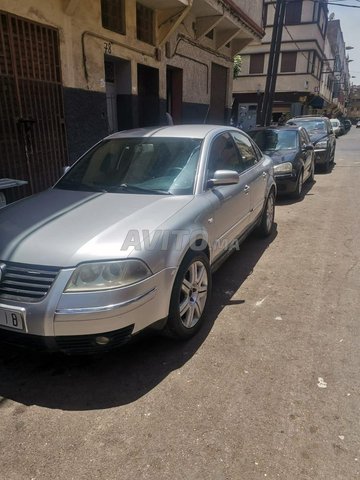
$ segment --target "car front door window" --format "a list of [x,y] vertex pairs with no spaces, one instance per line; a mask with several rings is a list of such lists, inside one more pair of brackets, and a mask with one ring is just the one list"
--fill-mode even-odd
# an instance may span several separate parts
[[231,137],[229,133],[224,133],[217,136],[214,140],[211,146],[209,156],[208,168],[207,175],[207,179],[211,178],[216,170],[234,170],[238,172],[241,171],[241,164],[239,156],[237,150]]

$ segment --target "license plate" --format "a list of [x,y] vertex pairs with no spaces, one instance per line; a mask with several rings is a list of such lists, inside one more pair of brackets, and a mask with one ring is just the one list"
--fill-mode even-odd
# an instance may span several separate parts
[[25,310],[23,311],[9,309],[5,309],[1,307],[0,308],[0,326],[4,326],[13,329],[20,330],[24,330],[24,318]]

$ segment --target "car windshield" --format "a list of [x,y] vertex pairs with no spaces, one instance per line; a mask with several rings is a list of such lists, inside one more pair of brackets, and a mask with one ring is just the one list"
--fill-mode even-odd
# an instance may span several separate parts
[[271,129],[267,130],[261,130],[249,132],[249,134],[254,140],[261,150],[265,152],[271,151],[284,150],[292,150],[297,149],[297,131],[285,130],[280,130]]
[[60,180],[54,187],[61,189],[109,192],[116,193],[163,194],[188,195],[193,193],[201,143],[201,139],[179,138],[141,137],[143,138],[123,138],[106,140],[97,145],[80,159]]
[[309,133],[326,133],[326,125],[324,121],[320,120],[314,120],[316,119],[311,120],[301,119],[296,119],[289,121],[289,124],[292,124],[304,127]]
[[335,119],[331,119],[330,121],[333,127],[334,126],[336,127],[339,126],[340,122],[339,121]]

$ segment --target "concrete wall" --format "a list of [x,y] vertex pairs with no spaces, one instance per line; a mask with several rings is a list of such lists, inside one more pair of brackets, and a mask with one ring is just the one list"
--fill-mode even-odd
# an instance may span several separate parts
[[[104,59],[120,59],[128,62],[127,67],[129,72],[126,85],[117,83],[113,89],[121,92],[128,109],[136,116],[137,112],[136,97],[139,93],[138,78],[138,64],[159,70],[159,106],[160,116],[164,117],[167,94],[167,79],[166,74],[168,65],[183,70],[183,121],[204,122],[209,106],[211,95],[211,64],[216,63],[228,70],[227,84],[222,87],[226,90],[226,98],[224,114],[230,109],[232,102],[232,44],[218,47],[216,33],[213,40],[204,36],[197,38],[195,27],[198,16],[202,14],[201,5],[209,11],[224,16],[220,28],[220,35],[237,29],[246,40],[251,33],[230,10],[225,8],[227,4],[214,0],[195,0],[192,9],[186,9],[190,2],[183,0],[154,1],[153,5],[176,8],[175,13],[186,12],[178,23],[174,20],[164,20],[164,25],[171,26],[175,21],[175,27],[164,41],[160,42],[161,27],[155,29],[155,46],[145,43],[137,39],[136,24],[136,0],[125,0],[126,30],[124,35],[106,29],[102,26],[101,7],[101,0],[38,0],[28,1],[0,0],[1,10],[56,28],[59,33],[62,76],[64,92],[65,116],[70,158],[74,158],[108,132],[105,70]],[[232,4],[236,4],[261,28],[262,0],[233,0]],[[161,14],[166,16],[166,12],[155,11],[156,23],[161,23]]]
[[256,23],[259,25],[263,24],[262,23],[262,16],[263,0],[233,0],[233,3],[237,5],[244,13]]

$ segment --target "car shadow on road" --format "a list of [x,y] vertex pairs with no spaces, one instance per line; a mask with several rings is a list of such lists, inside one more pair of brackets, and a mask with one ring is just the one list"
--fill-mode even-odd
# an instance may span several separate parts
[[336,165],[336,163],[335,161],[331,163],[328,170],[327,171],[324,167],[320,166],[316,168],[316,175],[326,175],[332,173]]
[[110,408],[131,403],[145,395],[163,381],[171,372],[180,368],[197,352],[209,334],[218,316],[225,306],[238,304],[240,309],[245,300],[231,300],[232,296],[240,287],[253,270],[256,264],[277,235],[276,227],[271,236],[261,240],[252,234],[213,276],[213,292],[209,306],[206,325],[195,337],[186,342],[177,342],[148,331],[139,335],[129,344],[115,351],[99,356],[70,357],[59,354],[42,354],[25,350],[21,350],[8,346],[0,345],[0,409],[7,399],[27,405],[34,405],[63,410],[77,411]]
[[276,200],[276,204],[277,206],[290,205],[295,204],[301,202],[305,199],[306,196],[315,195],[311,191],[315,184],[316,184],[316,180],[313,182],[307,181],[303,186],[302,192],[300,198],[293,198],[287,195],[283,195],[277,196]]

